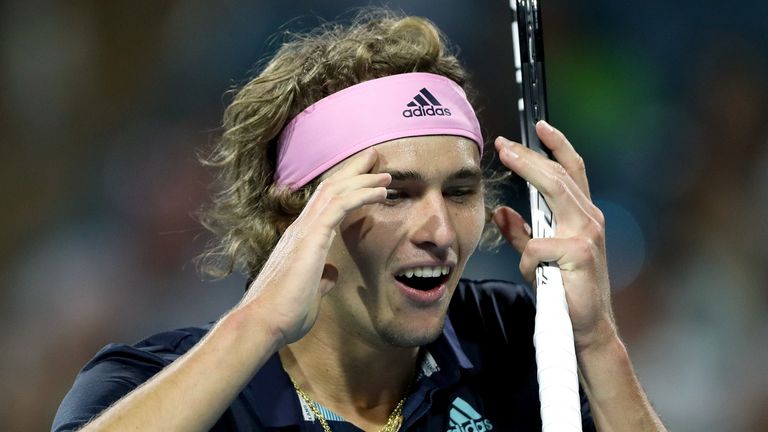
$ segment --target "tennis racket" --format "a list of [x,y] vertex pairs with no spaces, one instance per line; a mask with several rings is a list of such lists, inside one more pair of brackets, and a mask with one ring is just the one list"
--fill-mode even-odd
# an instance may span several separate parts
[[[570,319],[560,270],[555,263],[542,263],[537,267],[535,277],[537,309],[535,319],[534,343],[536,352],[537,372],[541,410],[542,428],[543,432],[566,431],[582,431],[577,369],[572,326]],[[516,79],[521,96],[518,102],[522,144],[552,158],[551,152],[541,143],[535,130],[537,121],[547,119],[547,113],[543,42],[540,8],[541,0],[510,0]],[[534,186],[528,183],[530,199],[532,234],[533,238],[545,238],[554,236],[557,224],[544,198]]]

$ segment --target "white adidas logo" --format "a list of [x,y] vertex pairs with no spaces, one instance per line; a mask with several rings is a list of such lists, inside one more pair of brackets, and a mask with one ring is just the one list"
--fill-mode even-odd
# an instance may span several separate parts
[[465,401],[457,396],[452,403],[452,407],[449,413],[450,419],[448,432],[483,432],[493,430],[493,425],[489,420],[485,419],[473,408]]

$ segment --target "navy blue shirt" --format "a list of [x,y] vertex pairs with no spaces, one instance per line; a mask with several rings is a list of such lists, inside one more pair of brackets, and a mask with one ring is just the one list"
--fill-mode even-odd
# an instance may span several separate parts
[[[533,336],[535,307],[530,287],[500,281],[475,281],[461,280],[456,290],[441,337],[423,348],[421,373],[403,408],[403,431],[481,432],[486,431],[541,431]],[[157,334],[134,345],[111,344],[102,349],[81,371],[59,408],[52,427],[52,431],[70,431],[81,426],[193,347],[210,330],[211,324]],[[297,395],[276,353],[263,366],[235,399],[215,425],[212,431],[322,431],[321,426]],[[329,424],[334,431],[361,431],[328,411]],[[584,431],[595,431],[587,401],[582,392],[582,418]]]

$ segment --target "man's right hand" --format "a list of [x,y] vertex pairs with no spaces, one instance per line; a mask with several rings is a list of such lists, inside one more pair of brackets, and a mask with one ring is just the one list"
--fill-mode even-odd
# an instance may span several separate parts
[[386,186],[392,181],[389,174],[369,174],[378,157],[373,148],[352,157],[321,183],[298,218],[287,228],[260,273],[239,305],[222,317],[198,344],[170,365],[105,411],[82,430],[91,431],[165,430],[204,431],[210,429],[243,387],[277,349],[302,337],[309,331],[316,320],[321,298],[333,287],[333,282],[323,276],[326,258],[337,227],[349,211],[371,203],[382,202],[386,197]]
[[352,157],[321,182],[300,215],[285,231],[238,307],[252,310],[254,314],[264,317],[263,325],[268,326],[268,331],[278,339],[278,347],[297,341],[311,329],[317,317],[321,299],[333,286],[332,276],[324,275],[325,261],[337,228],[347,213],[364,205],[383,201],[386,197],[386,187],[391,181],[391,176],[387,173],[370,174],[378,158],[377,150],[370,148]]

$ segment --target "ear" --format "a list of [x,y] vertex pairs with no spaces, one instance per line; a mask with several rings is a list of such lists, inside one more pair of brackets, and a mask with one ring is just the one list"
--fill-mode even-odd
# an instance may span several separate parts
[[343,260],[339,258],[340,254],[339,248],[344,244],[340,240],[341,233],[339,227],[336,227],[332,233],[332,238],[330,246],[325,257],[325,261],[321,278],[321,292],[324,294],[338,283],[339,275],[339,268],[343,268]]
[[330,291],[336,284],[338,277],[339,273],[337,267],[331,264],[327,263],[324,266],[321,278],[320,285],[320,289],[321,295],[324,295]]

